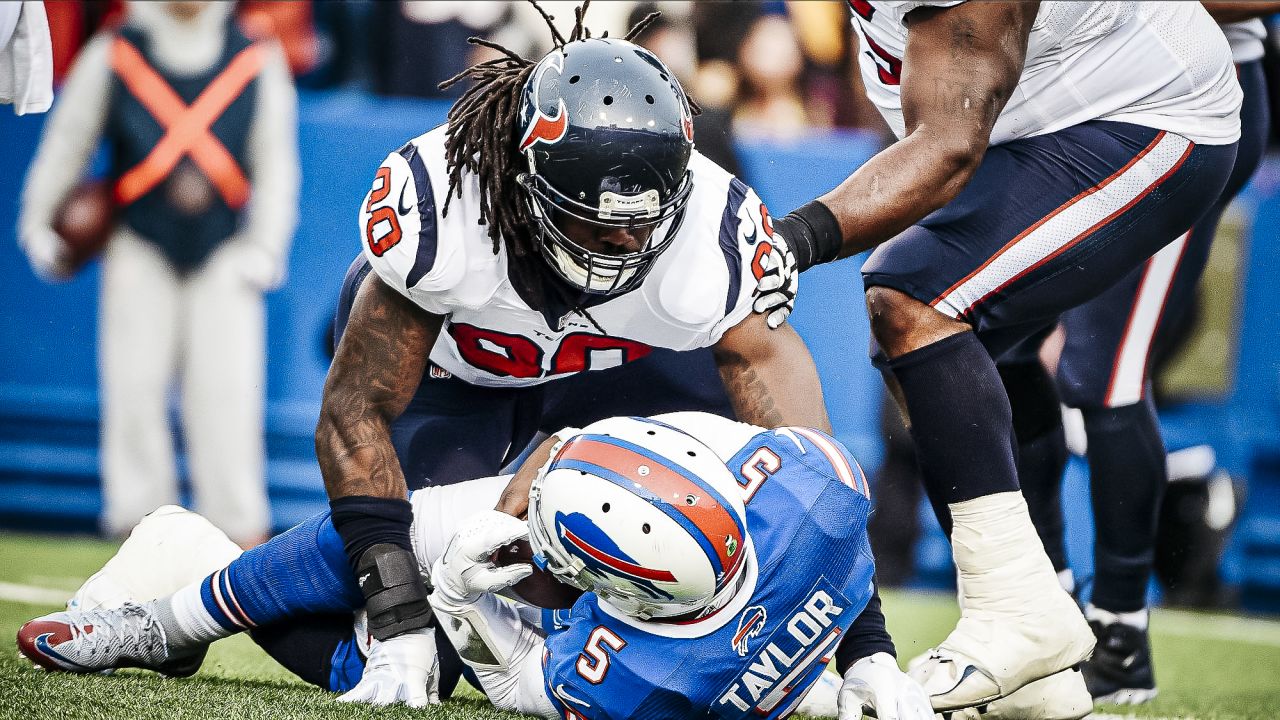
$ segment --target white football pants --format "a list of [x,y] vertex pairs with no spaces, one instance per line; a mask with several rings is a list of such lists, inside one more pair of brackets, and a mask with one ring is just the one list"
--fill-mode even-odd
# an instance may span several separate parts
[[169,391],[176,378],[181,384],[180,406],[189,474],[194,490],[194,508],[239,543],[262,539],[270,527],[264,477],[265,318],[262,294],[244,280],[229,243],[220,247],[198,271],[181,277],[156,248],[126,229],[119,229],[108,244],[103,259],[98,343],[101,405],[101,450],[104,506],[101,521],[104,532],[122,536],[157,506],[179,503],[173,437],[168,421]]

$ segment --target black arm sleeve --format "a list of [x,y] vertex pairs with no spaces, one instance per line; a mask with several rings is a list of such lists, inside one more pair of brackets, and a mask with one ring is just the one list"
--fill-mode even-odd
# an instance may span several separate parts
[[857,661],[883,651],[896,658],[896,651],[886,626],[877,587],[863,612],[855,619],[847,634],[841,642],[836,653],[836,664],[838,672],[842,675]]
[[803,271],[815,265],[830,262],[837,259],[843,243],[843,239],[838,221],[828,207],[819,201],[814,200],[774,222],[774,226],[787,242],[796,260],[798,270]]

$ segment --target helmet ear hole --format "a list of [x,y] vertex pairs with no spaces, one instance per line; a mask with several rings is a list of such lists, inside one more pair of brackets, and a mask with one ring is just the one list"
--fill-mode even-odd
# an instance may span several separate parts
[[646,103],[652,105],[656,102],[655,101],[652,95],[646,95],[645,97]]
[[571,84],[575,84],[580,80],[580,76],[578,75],[573,75],[569,80],[570,85]]
[[651,531],[651,527],[648,523],[644,523],[641,528],[643,533],[648,535]]
[[608,106],[613,104],[613,96],[605,96],[602,101],[604,105]]

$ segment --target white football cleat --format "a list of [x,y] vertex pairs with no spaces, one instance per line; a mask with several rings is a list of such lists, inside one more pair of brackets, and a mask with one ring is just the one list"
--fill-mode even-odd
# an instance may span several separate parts
[[1021,492],[1000,493],[950,505],[953,522],[951,541],[959,579],[961,618],[953,632],[931,652],[928,659],[909,673],[928,691],[935,711],[947,711],[982,705],[1008,695],[1031,682],[1075,666],[1089,656],[1096,640],[1075,601],[1062,589],[1031,522]]
[[24,624],[16,636],[19,654],[48,671],[80,673],[91,673],[126,667],[137,667],[153,670],[171,677],[186,677],[197,672],[206,654],[206,646],[179,653],[170,653],[163,627],[155,618],[151,603],[142,604],[126,603],[117,608],[105,608],[87,611],[71,610],[49,614]]
[[242,549],[203,516],[174,505],[166,505],[157,509],[143,518],[104,567],[88,579],[67,603],[68,610],[90,610],[101,607],[119,607],[127,602],[142,602],[167,596],[225,566],[241,554]]
[[944,713],[945,720],[1079,720],[1092,713],[1093,703],[1080,671],[1072,669],[1059,672],[1032,682],[1015,691],[1008,696],[995,700],[988,704]]

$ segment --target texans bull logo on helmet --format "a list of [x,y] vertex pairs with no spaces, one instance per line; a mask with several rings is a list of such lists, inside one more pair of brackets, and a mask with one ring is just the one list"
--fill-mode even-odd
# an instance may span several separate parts
[[[532,102],[523,111],[525,122],[525,129],[518,146],[521,153],[539,142],[550,144],[558,142],[564,138],[568,127],[568,116],[564,98],[557,98],[554,114],[549,115],[544,108],[542,97],[542,89],[552,83],[559,84],[563,68],[563,55],[559,52],[552,52],[543,59],[534,71]],[[553,88],[549,88],[549,95],[558,95]]]

